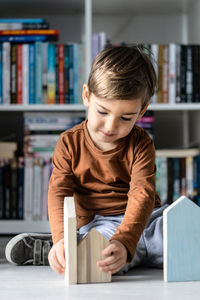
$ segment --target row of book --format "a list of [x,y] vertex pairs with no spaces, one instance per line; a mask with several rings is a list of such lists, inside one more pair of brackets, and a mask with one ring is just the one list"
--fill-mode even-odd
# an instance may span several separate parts
[[83,45],[75,43],[69,44],[57,44],[45,42],[28,43],[20,44],[5,42],[0,44],[0,104],[22,104],[26,105],[31,104],[75,104],[80,102],[81,89],[84,82],[84,61],[83,57],[84,53]]
[[0,219],[14,219],[31,221],[32,220],[47,220],[48,218],[47,206],[48,192],[48,184],[52,168],[51,159],[46,159],[30,157],[21,158],[5,159],[0,159]]
[[[47,208],[48,190],[48,184],[52,168],[51,158],[43,158],[35,156],[27,156],[23,158],[21,156],[18,160],[14,159],[0,159],[0,219],[13,219],[36,220],[47,220],[48,218]],[[161,199],[162,205],[167,203],[170,204],[178,199],[181,195],[185,195],[200,206],[200,153],[199,149],[189,149],[185,150],[156,150],[156,164],[157,168],[156,179],[156,187]]]
[[179,103],[200,103],[200,45],[184,45],[171,43],[169,44],[153,44],[149,45],[154,57],[154,64],[158,79],[158,85],[157,92],[152,98],[152,103],[168,103],[172,104]]
[[156,164],[157,168],[156,179],[156,189],[160,196],[162,204],[170,204],[178,199],[182,195],[186,196],[192,200],[198,205],[200,206],[200,149],[182,149],[178,150],[156,150]]

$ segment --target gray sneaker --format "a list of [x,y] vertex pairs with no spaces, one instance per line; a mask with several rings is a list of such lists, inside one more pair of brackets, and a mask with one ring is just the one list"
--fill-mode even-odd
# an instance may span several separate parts
[[6,258],[10,263],[17,265],[49,265],[48,258],[48,254],[52,246],[52,235],[50,234],[23,233],[22,233],[14,237],[10,240],[6,246],[5,252]]

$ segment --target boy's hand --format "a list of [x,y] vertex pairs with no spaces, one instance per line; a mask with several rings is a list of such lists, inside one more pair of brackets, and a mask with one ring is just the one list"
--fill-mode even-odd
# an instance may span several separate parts
[[113,274],[120,270],[126,263],[127,261],[127,250],[124,245],[120,242],[116,240],[112,240],[110,243],[110,245],[105,248],[102,253],[103,257],[104,256],[106,257],[104,259],[97,262],[97,266],[103,271],[105,272],[109,272],[109,274]]
[[55,272],[59,273],[59,274],[64,276],[65,274],[65,262],[64,245],[64,239],[60,239],[56,244],[54,244],[49,253],[48,256],[49,263],[51,267]]

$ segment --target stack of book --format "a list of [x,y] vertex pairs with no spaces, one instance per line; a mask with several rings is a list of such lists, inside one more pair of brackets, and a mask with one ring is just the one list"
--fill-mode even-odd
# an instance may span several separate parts
[[49,24],[43,19],[0,19],[0,104],[66,104],[71,103],[75,104],[80,102],[80,87],[84,81],[84,48],[82,44],[72,43],[67,44],[55,43],[58,39],[59,33],[57,29],[49,29]]
[[48,216],[47,211],[48,187],[49,180],[52,168],[51,158],[56,144],[61,132],[71,128],[78,123],[84,120],[84,114],[81,116],[80,112],[68,113],[47,113],[24,113],[24,156],[25,154],[24,163],[24,220],[47,220]]
[[182,149],[178,150],[156,150],[156,164],[157,168],[156,179],[156,189],[160,196],[162,204],[166,203],[170,204],[176,200],[182,195],[186,196],[192,200],[200,206],[200,149]]

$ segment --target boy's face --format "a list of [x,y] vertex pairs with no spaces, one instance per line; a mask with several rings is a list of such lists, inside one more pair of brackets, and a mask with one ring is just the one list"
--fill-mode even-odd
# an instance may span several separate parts
[[93,141],[98,148],[104,151],[110,150],[116,147],[122,138],[126,137],[132,129],[136,121],[140,119],[147,109],[148,105],[141,111],[142,103],[142,99],[126,100],[107,100],[101,99],[92,94],[89,97],[88,89],[87,85],[83,85],[83,99],[84,105],[88,107],[88,118],[87,127],[90,135]]

